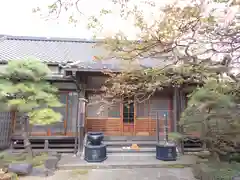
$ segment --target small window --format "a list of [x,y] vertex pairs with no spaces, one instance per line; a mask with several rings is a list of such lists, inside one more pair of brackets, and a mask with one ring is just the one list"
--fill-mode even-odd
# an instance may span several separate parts
[[134,121],[134,103],[132,102],[130,103],[124,103],[123,108],[123,122],[126,123],[133,123]]

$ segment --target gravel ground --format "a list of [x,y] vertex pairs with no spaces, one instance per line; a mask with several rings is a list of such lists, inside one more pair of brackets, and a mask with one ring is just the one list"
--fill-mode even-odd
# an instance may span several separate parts
[[48,180],[125,180],[129,179],[134,180],[195,180],[191,171],[191,168],[178,168],[180,169],[174,168],[137,168],[133,169],[104,169],[82,170],[76,170],[56,171],[54,174],[47,177],[44,177],[42,173],[36,173],[38,172],[33,173],[33,175],[25,177],[21,177],[20,180],[39,180],[43,179]]

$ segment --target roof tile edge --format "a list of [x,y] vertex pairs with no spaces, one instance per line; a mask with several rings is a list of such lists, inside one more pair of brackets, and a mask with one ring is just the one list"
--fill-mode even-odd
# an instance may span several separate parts
[[0,37],[5,37],[7,41],[8,40],[21,40],[25,41],[23,40],[30,41],[53,41],[64,42],[68,42],[85,43],[95,43],[99,42],[97,43],[103,42],[103,39],[92,40],[77,38],[72,38],[56,37],[49,37],[33,36],[21,36],[5,35],[0,35]]

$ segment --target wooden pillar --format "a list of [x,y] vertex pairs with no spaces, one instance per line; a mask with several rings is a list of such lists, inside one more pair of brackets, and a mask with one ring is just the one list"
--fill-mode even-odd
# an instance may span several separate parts
[[175,87],[174,89],[173,100],[173,107],[174,117],[173,115],[174,131],[176,132],[180,132],[181,130],[179,126],[178,125],[179,121],[181,117],[181,114],[184,110],[186,106],[185,96],[184,95],[183,91],[179,88]]
[[65,99],[66,103],[65,112],[66,116],[65,114],[64,125],[64,134],[66,137],[68,129],[68,125],[67,125],[69,120],[68,116],[69,117],[68,115],[69,111],[68,112],[69,104],[69,92],[67,92],[66,95]]
[[85,86],[87,85],[83,84],[82,87],[80,94],[79,101],[80,101],[79,106],[79,111],[80,115],[79,113],[80,123],[80,127],[85,127],[85,120],[86,114],[85,116],[86,112],[86,93],[85,88],[86,90]]
[[174,87],[173,100],[173,130],[172,128],[173,132],[177,132],[178,115],[178,105],[177,107],[178,102],[177,104],[178,98],[178,88]]
[[169,132],[174,132],[173,116],[172,112],[173,114],[173,97],[171,96],[169,97],[168,108],[168,119],[169,117],[168,122],[168,128]]
[[181,89],[179,93],[180,93],[180,99],[181,107],[180,111],[181,113],[185,110],[186,106],[186,99],[185,95]]

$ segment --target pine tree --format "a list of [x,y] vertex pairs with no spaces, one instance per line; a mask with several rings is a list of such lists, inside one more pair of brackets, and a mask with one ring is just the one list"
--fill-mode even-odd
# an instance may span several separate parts
[[180,122],[183,128],[185,133],[191,134],[193,132],[198,133],[203,141],[208,144],[209,149],[218,159],[220,155],[229,156],[234,153],[235,153],[239,145],[240,129],[239,106],[238,108],[239,98],[239,83],[231,81],[224,79],[219,80],[209,78],[204,85],[195,89],[189,96],[189,101],[187,107],[183,113]]
[[57,122],[61,120],[61,114],[53,111],[52,107],[59,107],[62,105],[59,101],[57,94],[57,88],[54,87],[46,81],[46,77],[51,73],[49,69],[46,65],[39,61],[35,59],[24,59],[20,60],[13,60],[9,61],[5,68],[0,74],[0,106],[2,111],[13,111],[25,114],[21,118],[24,124],[22,128],[23,132],[24,143],[25,147],[30,155],[33,156],[30,144],[28,137],[28,123],[36,125],[44,125],[51,124]]

